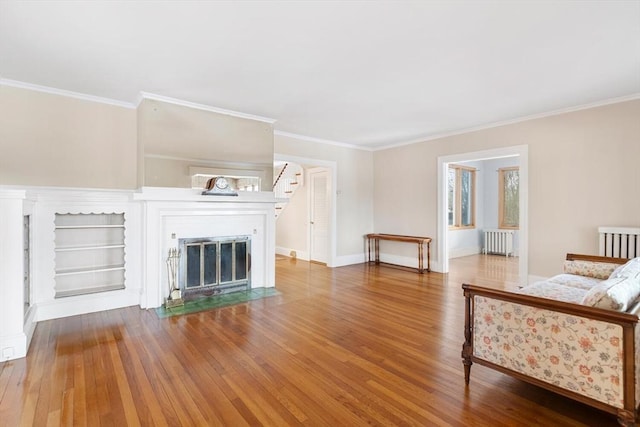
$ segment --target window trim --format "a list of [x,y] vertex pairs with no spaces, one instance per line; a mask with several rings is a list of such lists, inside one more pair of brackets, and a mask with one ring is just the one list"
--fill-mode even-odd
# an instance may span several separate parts
[[[512,167],[506,167],[498,169],[498,185],[499,195],[498,218],[498,228],[501,229],[519,230],[519,224],[515,226],[509,225],[504,225],[504,197],[505,199],[504,190],[504,180],[505,172],[512,171],[518,171],[518,175],[519,177],[520,166],[514,166]],[[518,185],[520,185],[520,181],[518,178]]]
[[[477,169],[472,167],[454,164],[449,164],[447,169],[454,169],[456,172],[454,198],[454,224],[449,226],[449,230],[459,230],[476,229],[476,181],[477,183],[476,175]],[[461,201],[462,197],[461,192],[461,171],[464,170],[471,172],[471,193],[470,197],[471,203],[471,224],[467,225],[460,225],[462,221],[462,216]]]

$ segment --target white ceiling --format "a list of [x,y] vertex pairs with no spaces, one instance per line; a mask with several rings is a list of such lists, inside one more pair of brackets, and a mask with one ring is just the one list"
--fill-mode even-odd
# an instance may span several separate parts
[[387,146],[613,99],[635,97],[640,93],[640,1],[258,1],[202,2],[154,1],[32,2],[0,0],[0,78],[136,104],[140,91],[274,119],[276,130],[336,142],[371,147]]

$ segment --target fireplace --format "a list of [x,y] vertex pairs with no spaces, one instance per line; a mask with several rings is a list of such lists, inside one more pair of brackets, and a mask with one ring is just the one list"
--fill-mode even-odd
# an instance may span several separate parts
[[[141,208],[143,214],[144,228],[140,251],[144,255],[142,275],[144,286],[140,299],[141,308],[153,308],[162,306],[174,288],[184,290],[186,279],[180,270],[180,264],[188,250],[181,245],[187,242],[196,244],[192,251],[205,254],[213,249],[199,244],[215,240],[219,246],[230,240],[240,240],[240,244],[236,243],[236,249],[246,243],[246,282],[243,276],[242,262],[245,258],[236,255],[235,277],[226,270],[215,266],[215,278],[221,273],[221,279],[215,286],[210,279],[214,274],[211,266],[201,269],[199,260],[196,264],[200,270],[192,275],[193,281],[186,290],[187,294],[202,295],[227,292],[235,286],[239,289],[275,287],[275,198],[273,192],[240,192],[237,197],[219,196],[203,196],[198,189],[145,188],[135,198],[144,202]],[[167,263],[171,248],[181,254],[171,279]],[[216,257],[226,253],[227,246],[216,247]],[[135,275],[136,265],[132,263],[127,272]],[[205,259],[213,259],[209,252]],[[205,277],[199,280],[202,273]]]
[[200,296],[204,296],[250,289],[251,251],[251,236],[228,236],[226,237],[187,238],[179,238],[180,256],[180,262],[178,272],[179,287],[185,300]]

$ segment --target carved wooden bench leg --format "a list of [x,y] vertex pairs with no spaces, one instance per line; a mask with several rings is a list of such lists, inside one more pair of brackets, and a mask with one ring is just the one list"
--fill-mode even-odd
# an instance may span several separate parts
[[470,380],[470,371],[472,363],[472,362],[469,357],[468,357],[464,355],[465,351],[465,349],[463,349],[463,363],[464,367],[465,383],[468,387]]
[[620,409],[617,415],[617,419],[618,423],[622,426],[629,427],[635,427],[636,425],[636,416],[634,412],[632,411]]

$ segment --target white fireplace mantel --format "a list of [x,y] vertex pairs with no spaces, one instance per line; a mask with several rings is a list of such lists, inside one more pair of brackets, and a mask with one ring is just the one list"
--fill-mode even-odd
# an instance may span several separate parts
[[134,194],[134,199],[143,202],[142,271],[142,280],[143,286],[140,304],[142,308],[153,308],[162,305],[169,292],[169,281],[165,262],[170,249],[178,247],[180,238],[215,237],[246,235],[251,236],[251,254],[252,260],[251,287],[275,287],[275,203],[278,201],[271,192],[239,192],[238,196],[221,196],[201,195],[200,190],[144,187]]
[[197,189],[158,187],[142,187],[132,195],[134,200],[149,201],[188,202],[219,203],[275,203],[283,200],[276,199],[273,192],[262,192],[240,191],[237,196],[219,195],[202,195],[202,189]]

